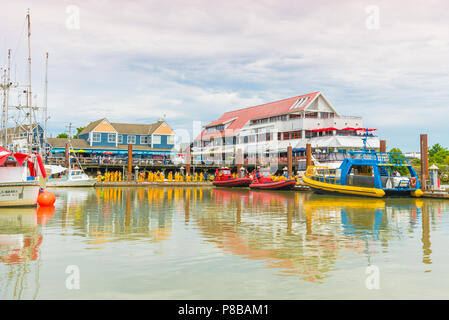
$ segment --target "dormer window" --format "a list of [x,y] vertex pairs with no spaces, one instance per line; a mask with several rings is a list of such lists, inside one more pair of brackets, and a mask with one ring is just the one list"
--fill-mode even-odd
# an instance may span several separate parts
[[303,105],[309,101],[310,97],[304,97],[299,99],[293,104],[293,106],[289,109],[294,109],[302,107]]
[[207,126],[206,131],[207,133],[219,131],[223,131],[224,129],[224,125],[222,124],[220,125],[208,127]]

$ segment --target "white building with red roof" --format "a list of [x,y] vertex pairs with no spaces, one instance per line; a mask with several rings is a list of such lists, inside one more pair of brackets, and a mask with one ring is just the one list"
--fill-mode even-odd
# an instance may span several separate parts
[[[361,117],[340,115],[321,92],[311,93],[251,107],[244,108],[224,113],[219,119],[206,125],[200,135],[195,138],[192,153],[195,162],[215,163],[220,164],[225,163],[232,164],[236,158],[240,148],[245,163],[270,163],[286,157],[287,147],[291,146],[295,156],[302,156],[306,146],[309,142],[316,152],[345,152],[349,150],[359,149],[363,147],[362,136],[366,130]],[[379,149],[379,139],[370,132],[367,142],[367,149]]]

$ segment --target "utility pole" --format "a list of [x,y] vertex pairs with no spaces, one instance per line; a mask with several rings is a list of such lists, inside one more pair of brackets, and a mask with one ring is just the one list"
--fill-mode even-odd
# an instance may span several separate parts
[[73,125],[71,122],[67,125],[68,130],[68,134],[70,140],[72,136],[72,131]]

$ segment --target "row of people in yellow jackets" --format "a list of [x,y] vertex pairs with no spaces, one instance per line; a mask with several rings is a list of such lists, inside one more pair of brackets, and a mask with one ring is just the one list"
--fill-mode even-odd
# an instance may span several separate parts
[[[185,177],[178,172],[174,174],[170,171],[166,177],[163,172],[159,171],[154,172],[151,171],[147,172],[140,172],[139,174],[138,181],[143,182],[162,182],[166,181],[171,182],[203,182],[209,180],[213,180],[213,174],[208,177],[201,173],[200,174],[196,173],[192,176],[193,175],[188,175]],[[110,172],[106,172],[102,176],[101,172],[97,172],[97,181],[102,182],[122,182],[122,173],[119,171],[112,171]],[[271,175],[272,181],[280,181],[288,179],[285,175]],[[301,179],[300,175],[292,177],[297,181],[297,184],[299,184]],[[235,173],[232,173],[233,178],[237,178],[239,176]]]
[[[166,181],[173,182],[202,182],[206,181],[206,176],[202,173],[196,173],[192,176],[193,175],[188,175],[185,177],[178,172],[174,174],[170,171],[166,177],[163,172],[158,171],[154,172],[150,171],[148,172],[140,172],[138,178],[138,182],[161,182]],[[97,182],[122,182],[122,172],[118,171],[105,172],[103,176],[98,170],[97,175]]]

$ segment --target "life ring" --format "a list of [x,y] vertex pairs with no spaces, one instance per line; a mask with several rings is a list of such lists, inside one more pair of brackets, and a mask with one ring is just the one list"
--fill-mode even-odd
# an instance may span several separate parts
[[410,177],[410,185],[411,187],[415,187],[417,183],[417,181],[416,177],[412,177],[411,179]]

